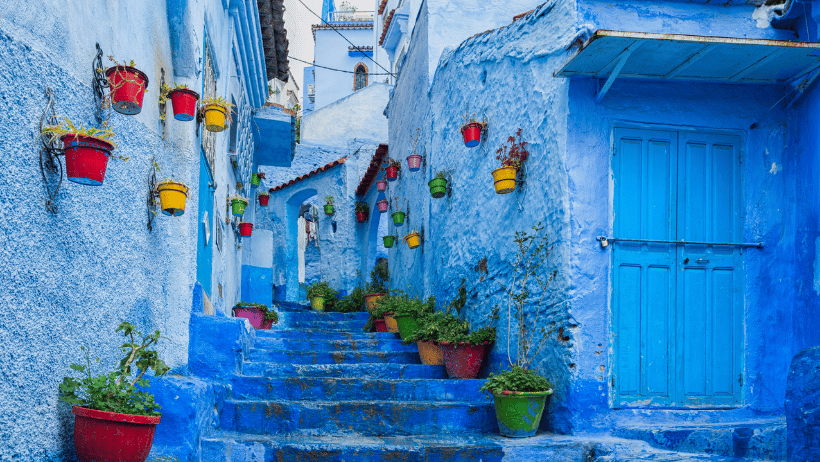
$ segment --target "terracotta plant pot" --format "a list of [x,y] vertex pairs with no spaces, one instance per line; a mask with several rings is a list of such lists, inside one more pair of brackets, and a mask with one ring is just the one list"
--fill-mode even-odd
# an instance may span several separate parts
[[369,312],[372,312],[372,310],[375,306],[376,301],[382,297],[386,295],[386,293],[372,293],[365,295],[365,299],[366,307]]
[[469,148],[471,148],[479,145],[480,143],[483,126],[479,123],[468,123],[461,128],[461,132],[464,140],[465,145]]
[[269,203],[270,195],[268,194],[259,194],[258,197],[259,202],[260,206],[267,206]]
[[188,187],[182,183],[167,180],[159,183],[157,186],[157,191],[159,195],[161,209],[163,214],[171,216],[180,216],[184,214],[188,190]]
[[335,210],[333,205],[331,204],[326,204],[323,206],[325,214],[329,216],[334,214]]
[[160,422],[161,417],[124,414],[89,409],[73,405],[72,412],[75,416],[74,429],[74,443],[78,458],[82,462],[144,462],[149,455],[153,442],[156,427]]
[[384,318],[387,327],[387,331],[391,333],[395,333],[398,334],[399,332],[398,324],[395,318],[391,315],[385,315]]
[[392,167],[387,167],[385,170],[385,176],[384,176],[387,181],[394,181],[396,180],[398,176],[399,168],[394,166],[390,166]]
[[383,237],[384,247],[389,248],[393,247],[394,246],[396,237],[391,235],[389,235]]
[[237,307],[233,308],[234,317],[248,319],[252,327],[263,330],[268,330],[272,328],[273,320],[265,321],[265,313],[262,309],[255,306],[246,306],[244,307]]
[[445,196],[447,192],[447,179],[443,178],[434,178],[428,182],[428,184],[432,198],[440,198]]
[[374,326],[376,330],[376,332],[380,332],[384,333],[388,332],[387,329],[386,323],[385,323],[384,319],[376,319],[374,322]]
[[355,215],[356,213],[357,222],[361,223],[367,221],[367,214],[364,212],[356,212]]
[[408,155],[407,159],[408,167],[409,171],[414,172],[420,170],[422,160],[422,156],[417,154],[413,154],[409,156]]
[[64,147],[67,178],[71,181],[80,184],[98,186],[103,184],[110,154],[115,147],[108,142],[99,138],[76,135],[65,135],[61,137]]
[[253,223],[247,222],[240,222],[239,225],[240,235],[243,237],[249,237],[252,235],[253,227]]
[[443,351],[438,343],[431,341],[417,341],[417,345],[422,364],[427,365],[444,365]]
[[492,171],[495,189],[497,194],[505,194],[513,192],[515,190],[516,184],[517,169],[514,167],[504,166]]
[[385,213],[387,212],[389,203],[386,199],[383,199],[379,201],[378,200],[377,205],[378,209],[380,213]]
[[387,181],[385,180],[380,180],[376,182],[377,186],[377,190],[380,192],[382,192],[386,191],[387,187]]
[[135,68],[128,66],[115,66],[106,70],[105,74],[110,84],[111,92],[111,106],[117,112],[127,115],[135,115],[140,113],[146,88],[148,84],[148,78],[143,72]]
[[194,119],[196,112],[197,103],[199,96],[197,92],[187,89],[173,89],[168,94],[168,98],[171,100],[175,119],[182,121],[190,121]]
[[443,351],[446,370],[449,378],[468,379],[473,379],[477,377],[483,362],[486,345],[473,345],[466,343],[462,343],[456,344],[442,341],[441,346]]
[[401,227],[404,223],[406,214],[404,213],[406,212],[398,211],[392,214],[392,216],[393,222],[395,227]]
[[493,392],[495,410],[500,434],[509,437],[529,437],[535,435],[539,426],[548,396],[553,392],[549,391],[541,392],[516,392],[504,391],[499,394]]

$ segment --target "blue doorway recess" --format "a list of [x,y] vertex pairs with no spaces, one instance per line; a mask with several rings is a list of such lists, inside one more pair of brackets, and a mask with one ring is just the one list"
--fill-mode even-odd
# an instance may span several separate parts
[[197,271],[197,280],[202,286],[204,292],[210,297],[212,293],[212,272],[213,242],[214,236],[211,235],[213,229],[212,225],[213,221],[213,190],[212,186],[209,165],[203,152],[200,156],[198,207]]

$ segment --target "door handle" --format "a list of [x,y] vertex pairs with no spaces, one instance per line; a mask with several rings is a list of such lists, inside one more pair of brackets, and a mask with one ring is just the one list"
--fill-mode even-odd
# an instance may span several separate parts
[[685,258],[684,262],[682,263],[687,264],[689,263],[689,258]]

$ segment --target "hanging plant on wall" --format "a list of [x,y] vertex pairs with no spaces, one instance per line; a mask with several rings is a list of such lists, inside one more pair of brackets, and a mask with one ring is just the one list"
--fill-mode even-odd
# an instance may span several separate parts
[[128,63],[119,63],[110,55],[109,59],[116,64],[105,71],[105,75],[109,83],[112,108],[117,112],[127,115],[133,115],[140,114],[145,92],[149,82],[146,74],[136,68],[133,59]]
[[387,181],[385,180],[380,180],[378,181],[377,182],[377,189],[379,192],[383,192],[386,191],[387,187]]
[[258,195],[258,199],[260,206],[267,206],[269,202],[270,197],[270,193],[266,192],[259,192]]
[[329,195],[325,197],[326,202],[324,206],[324,210],[325,214],[329,216],[334,214],[335,213],[334,202],[334,197]]
[[163,214],[171,216],[180,216],[184,214],[187,197],[189,189],[184,183],[171,180],[165,180],[158,183],[156,189],[159,196],[160,206]]
[[505,194],[515,191],[517,175],[519,171],[528,158],[529,153],[526,148],[527,142],[521,139],[521,134],[522,130],[520,127],[513,136],[508,137],[509,146],[502,144],[500,148],[496,151],[497,156],[496,159],[502,162],[500,167],[492,171],[494,181],[495,189],[498,194]]
[[355,213],[357,220],[359,223],[367,221],[369,213],[369,206],[367,202],[361,201],[357,201],[355,208]]
[[385,173],[384,178],[388,181],[396,181],[398,177],[398,174],[401,168],[401,164],[400,161],[389,158],[387,160],[388,165],[385,169]]
[[215,132],[220,132],[226,130],[232,121],[230,109],[235,106],[222,97],[206,97],[201,100],[201,110],[204,115],[205,121],[205,127],[208,131]]
[[196,114],[197,102],[199,98],[199,94],[192,90],[188,89],[187,85],[174,83],[173,89],[167,86],[163,85],[160,103],[162,104],[169,99],[171,100],[175,119],[181,121],[189,121],[193,120]]
[[377,202],[377,206],[380,213],[386,213],[388,209],[389,203],[387,199],[388,198],[384,198],[378,201]]
[[239,228],[241,238],[242,237],[251,237],[252,235],[253,228],[253,224],[254,223],[241,221],[238,226]]
[[411,173],[420,170],[422,161],[422,156],[417,153],[417,149],[420,138],[420,129],[417,128],[416,133],[416,137],[411,137],[413,144],[413,154],[407,157],[408,169]]
[[249,205],[249,200],[243,197],[239,196],[233,196],[228,198],[229,203],[230,201],[232,216],[241,217],[244,215],[247,205]]
[[383,236],[383,241],[385,249],[386,248],[391,248],[395,245],[396,236],[390,235],[385,235],[387,236]]
[[471,114],[466,113],[462,115],[464,122],[460,130],[465,144],[469,148],[471,148],[479,145],[484,131],[485,131],[488,125],[486,118],[482,121],[477,121],[475,112]]
[[264,172],[257,172],[252,175],[251,182],[251,186],[254,187],[258,187],[260,184],[262,179],[265,179],[266,177]]
[[428,184],[432,198],[440,198],[447,194],[448,185],[448,181],[446,177],[449,173],[446,171],[439,171],[434,178],[429,181]]
[[406,242],[409,249],[413,249],[417,248],[420,244],[421,240],[421,236],[419,232],[415,229],[407,235],[402,239]]
[[397,196],[394,200],[394,211],[391,216],[392,216],[393,222],[395,227],[400,227],[404,224],[405,220],[406,214],[403,210],[406,206],[407,202],[406,198],[404,201],[403,207],[400,207],[399,203],[399,199]]
[[[70,181],[81,184],[98,186],[103,184],[110,154],[117,146],[112,140],[114,133],[105,127],[101,129],[95,128],[87,128],[75,126],[69,119],[65,118],[59,125],[45,126],[41,133],[52,134],[61,140],[64,150],[66,166],[66,175]],[[122,160],[127,160],[127,157],[112,156]]]

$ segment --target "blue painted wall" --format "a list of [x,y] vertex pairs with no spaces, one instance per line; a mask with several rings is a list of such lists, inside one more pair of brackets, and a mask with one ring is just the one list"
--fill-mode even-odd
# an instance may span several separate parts
[[[353,29],[347,29],[337,24],[338,33],[331,29],[320,29],[315,31],[314,64],[335,69],[347,70],[352,73],[344,73],[318,67],[315,68],[315,102],[314,109],[317,110],[354,92],[354,72],[357,65],[361,63],[365,65],[368,73],[383,72],[374,68],[375,64],[365,56],[352,56],[347,52],[351,42],[356,46],[368,46],[372,44],[372,22],[360,22],[355,24],[367,25],[367,28]],[[376,81],[383,82],[386,76],[368,76],[368,85]]]

